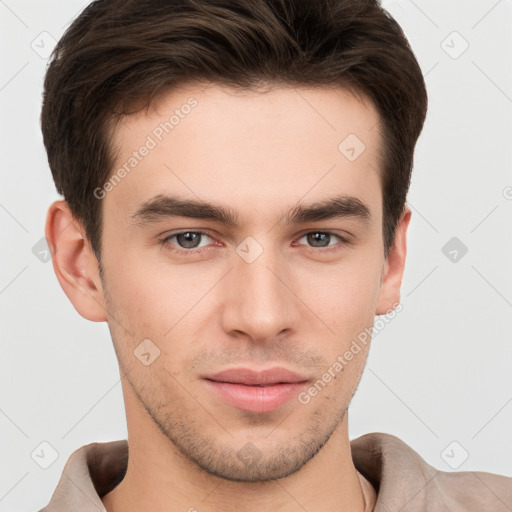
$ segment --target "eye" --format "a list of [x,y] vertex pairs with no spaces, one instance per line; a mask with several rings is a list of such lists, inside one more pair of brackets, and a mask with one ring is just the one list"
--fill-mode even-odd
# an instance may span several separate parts
[[[211,244],[216,241],[204,231],[189,231],[174,232],[161,240],[161,244],[168,250],[177,254],[188,255],[197,254],[209,250]],[[339,250],[342,246],[351,244],[349,240],[342,236],[328,231],[312,231],[305,234],[292,245],[304,245],[300,242],[304,240],[313,252],[325,253]]]
[[328,251],[335,250],[339,248],[339,246],[350,243],[347,239],[337,234],[329,232],[321,231],[312,231],[307,233],[300,238],[299,242],[305,239],[308,244],[311,244],[312,249],[318,249],[323,252],[328,252],[324,249],[329,247]]
[[209,235],[201,231],[184,231],[182,232],[174,233],[166,237],[161,241],[163,245],[167,247],[169,250],[181,253],[187,253],[200,252],[200,249],[208,245],[208,243],[201,243],[206,239],[214,240]]

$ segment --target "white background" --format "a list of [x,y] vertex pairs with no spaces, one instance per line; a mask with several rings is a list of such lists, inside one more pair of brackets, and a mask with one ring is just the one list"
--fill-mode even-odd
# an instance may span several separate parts
[[[481,470],[512,476],[512,345],[510,323],[512,308],[512,174],[511,170],[512,100],[512,0],[396,0],[383,3],[403,26],[425,74],[429,97],[429,111],[425,128],[418,144],[409,202],[413,212],[409,235],[409,256],[403,286],[402,311],[374,340],[366,370],[351,406],[350,439],[368,432],[388,432],[401,438],[437,469],[453,471],[443,454],[447,445],[458,470]],[[0,125],[1,155],[0,220],[2,247],[0,265],[1,354],[0,359],[0,511],[35,511],[47,504],[71,452],[86,443],[127,438],[117,363],[106,324],[89,322],[79,316],[60,288],[50,262],[42,263],[31,250],[44,235],[45,212],[52,201],[58,199],[47,163],[39,126],[42,84],[46,62],[44,54],[86,4],[79,1],[46,1],[0,0]],[[45,440],[59,453],[49,469],[42,469],[30,455]],[[468,248],[468,253],[454,263],[441,250],[454,235]]]

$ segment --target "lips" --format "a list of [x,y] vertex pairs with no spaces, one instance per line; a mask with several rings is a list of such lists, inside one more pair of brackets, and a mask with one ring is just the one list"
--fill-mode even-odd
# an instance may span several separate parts
[[308,378],[299,375],[285,368],[278,367],[260,371],[256,371],[246,368],[235,368],[223,371],[210,376],[205,377],[206,379],[219,382],[242,384],[249,386],[267,386],[282,383],[297,383],[306,381]]
[[303,376],[282,367],[274,367],[274,368],[258,371],[247,368],[233,368],[203,377],[204,382],[208,389],[229,404],[241,410],[256,413],[268,413],[276,410],[288,402],[300,392],[309,381],[308,377]]

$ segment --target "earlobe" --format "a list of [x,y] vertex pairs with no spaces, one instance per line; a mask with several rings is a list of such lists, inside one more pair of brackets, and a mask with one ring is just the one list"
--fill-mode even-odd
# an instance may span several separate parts
[[61,199],[51,204],[48,210],[45,228],[45,234],[52,256],[52,263],[57,278],[64,292],[80,315],[91,321],[107,321],[107,313],[104,306],[103,291],[96,258],[88,242],[83,236],[83,229],[79,222],[74,218],[66,202]]
[[401,285],[405,266],[407,247],[407,241],[406,237],[411,215],[411,210],[406,206],[397,224],[395,235],[395,239],[384,264],[383,272],[376,315],[383,315],[389,313],[396,308],[400,301],[400,295]]

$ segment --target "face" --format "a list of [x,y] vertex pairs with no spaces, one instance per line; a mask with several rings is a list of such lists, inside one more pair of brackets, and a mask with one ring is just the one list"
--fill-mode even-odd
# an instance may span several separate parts
[[238,91],[213,85],[176,90],[161,99],[152,110],[127,117],[115,129],[113,142],[117,149],[116,176],[100,191],[103,211],[102,264],[105,275],[100,290],[119,363],[131,391],[163,435],[188,459],[210,473],[234,480],[259,481],[287,476],[303,466],[340,427],[364,369],[369,345],[356,340],[399,297],[386,289],[386,274],[394,269],[384,257],[382,233],[382,190],[378,172],[380,139],[377,113],[372,106],[339,89],[274,88],[265,92]]

